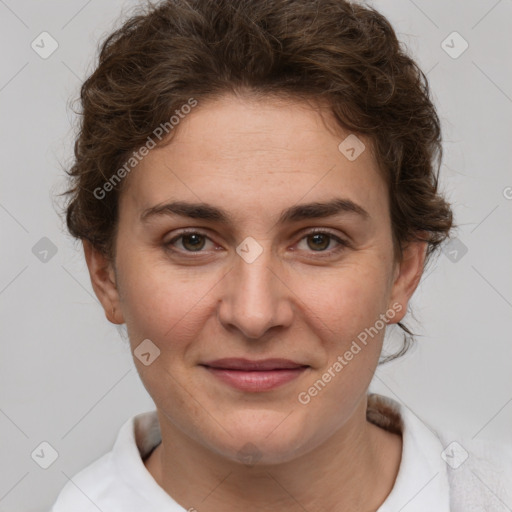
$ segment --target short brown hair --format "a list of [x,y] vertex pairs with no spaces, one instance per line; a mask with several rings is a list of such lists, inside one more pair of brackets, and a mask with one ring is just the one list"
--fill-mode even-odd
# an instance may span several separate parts
[[448,235],[452,225],[452,211],[438,191],[438,175],[442,155],[440,123],[431,99],[426,76],[407,54],[387,19],[372,8],[342,0],[167,0],[154,5],[148,4],[103,41],[97,67],[81,87],[80,130],[75,143],[75,160],[68,172],[71,182],[66,220],[72,236],[88,240],[106,255],[113,256],[118,209],[118,198],[122,183],[116,184],[104,198],[98,199],[94,191],[103,186],[126,161],[134,150],[143,146],[157,126],[167,122],[174,112],[193,98],[200,102],[226,93],[247,90],[262,96],[282,95],[289,98],[324,100],[342,128],[367,136],[388,185],[393,236],[398,250],[409,241],[421,239],[427,242],[427,259]]

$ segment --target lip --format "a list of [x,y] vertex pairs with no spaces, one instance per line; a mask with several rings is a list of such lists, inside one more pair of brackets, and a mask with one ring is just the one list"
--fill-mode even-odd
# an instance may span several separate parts
[[204,363],[201,365],[217,369],[249,371],[264,371],[290,369],[295,369],[309,366],[291,360],[280,358],[272,358],[261,360],[250,360],[243,358],[224,358]]
[[284,359],[269,359],[258,361],[251,361],[246,359],[234,358],[229,358],[209,362],[201,365],[211,374],[223,382],[237,389],[248,392],[260,392],[272,390],[289,382],[297,378],[309,368],[309,366]]

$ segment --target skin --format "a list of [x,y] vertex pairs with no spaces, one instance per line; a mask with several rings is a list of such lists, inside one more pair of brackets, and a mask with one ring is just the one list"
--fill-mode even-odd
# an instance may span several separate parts
[[[145,339],[150,339],[162,352],[149,367],[133,357],[142,381],[156,405],[163,441],[145,463],[154,480],[182,506],[208,512],[244,510],[375,511],[391,491],[399,469],[402,446],[401,438],[366,421],[367,393],[382,347],[384,328],[305,406],[296,397],[313,385],[364,330],[395,305],[403,307],[389,323],[400,322],[422,274],[426,244],[408,243],[399,262],[394,252],[386,184],[379,171],[368,140],[362,137],[367,149],[354,161],[349,161],[337,148],[349,133],[341,129],[326,110],[304,101],[229,95],[200,103],[177,127],[171,145],[152,150],[128,176],[120,198],[115,262],[107,258],[84,241],[85,255],[93,286],[110,322],[127,325],[132,351]],[[300,377],[274,390],[257,393],[243,392],[222,383],[199,364],[223,357],[288,358],[310,366]],[[295,205],[337,198],[349,199],[366,210],[368,217],[346,212],[333,217],[308,219],[281,225],[277,222],[282,210]],[[234,224],[170,215],[153,216],[141,221],[142,211],[172,201],[205,202],[227,211],[234,218]],[[264,252],[249,264],[235,250],[246,237],[254,237]],[[255,446],[260,458],[255,464],[245,465],[238,453],[248,442]],[[327,235],[316,240],[308,231],[321,227],[349,243],[345,248]],[[180,238],[171,243],[183,228],[195,228],[207,238]]]

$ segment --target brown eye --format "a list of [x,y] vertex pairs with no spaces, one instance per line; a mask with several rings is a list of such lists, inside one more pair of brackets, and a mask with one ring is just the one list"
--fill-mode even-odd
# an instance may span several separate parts
[[315,251],[322,251],[326,249],[329,245],[332,237],[330,235],[323,233],[317,233],[307,236],[308,242],[308,247]]
[[335,234],[323,229],[317,229],[304,234],[297,247],[300,251],[309,252],[310,254],[317,253],[314,257],[318,258],[323,257],[333,257],[350,247],[349,243]]
[[204,248],[205,242],[205,238],[202,234],[194,233],[192,234],[183,235],[180,237],[182,240],[182,244],[184,248],[190,251],[199,251]]
[[[169,241],[164,243],[165,248],[174,252],[175,253],[187,254],[196,253],[206,253],[208,249],[214,248],[214,243],[206,234],[196,231],[190,231],[188,232],[182,232]],[[211,247],[207,247],[209,243]]]

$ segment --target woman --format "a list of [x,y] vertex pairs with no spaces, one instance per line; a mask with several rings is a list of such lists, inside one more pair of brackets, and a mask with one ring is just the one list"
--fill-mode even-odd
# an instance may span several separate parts
[[400,46],[388,21],[373,9],[339,0],[228,1],[168,0],[130,19],[104,42],[98,66],[82,87],[83,118],[76,144],[67,220],[70,232],[82,241],[92,284],[110,322],[126,326],[137,370],[157,409],[137,416],[123,425],[112,451],[72,478],[60,494],[52,511],[239,510],[312,510],[399,511],[497,510],[496,495],[507,504],[512,472],[511,453],[435,433],[395,401],[367,392],[380,357],[387,325],[396,324],[410,334],[402,321],[425,264],[452,229],[452,211],[436,188],[441,151],[440,126],[424,75]]

